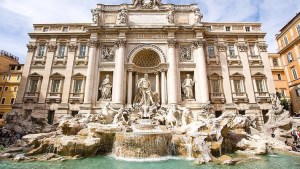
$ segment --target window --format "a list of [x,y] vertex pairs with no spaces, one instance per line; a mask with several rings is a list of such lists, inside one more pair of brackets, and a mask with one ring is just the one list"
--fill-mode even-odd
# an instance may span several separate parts
[[52,80],[52,83],[51,92],[56,93],[58,93],[60,91],[59,88],[60,84],[60,80]]
[[212,27],[211,26],[207,26],[206,29],[207,31],[211,31],[212,29]]
[[225,27],[226,31],[230,31],[230,26],[227,26]]
[[14,104],[15,100],[15,98],[11,98],[10,103],[11,105]]
[[44,27],[43,30],[43,32],[48,32],[49,31],[49,27]]
[[15,70],[15,65],[12,65],[11,68],[11,70]]
[[17,70],[21,70],[21,66],[17,66]]
[[245,115],[245,112],[247,111],[243,110],[239,110],[239,114],[241,115]]
[[1,100],[1,104],[5,104],[5,100],[7,99],[3,98]]
[[231,56],[235,56],[235,52],[234,45],[229,45],[229,55]]
[[68,27],[63,27],[63,32],[68,32]]
[[250,55],[253,55],[251,56],[255,55],[255,46],[254,45],[250,45],[249,47],[250,51]]
[[1,85],[0,90],[1,92],[3,88],[3,87]]
[[296,80],[298,79],[297,69],[296,71],[295,67],[292,67],[291,70],[292,73],[295,81]]
[[30,82],[30,86],[29,91],[31,93],[35,93],[37,90],[38,80],[34,79],[33,78]]
[[273,58],[273,66],[279,66],[278,63],[278,59],[277,58]]
[[283,97],[287,96],[285,94],[285,89],[280,89],[280,93],[282,97]]
[[4,74],[2,77],[2,80],[5,80],[6,76]]
[[242,93],[243,92],[242,89],[242,80],[233,80],[235,92],[238,93]]
[[214,46],[210,44],[208,46],[208,53],[209,57],[214,57],[215,55],[215,53]]
[[8,91],[8,87],[5,87],[4,91]]
[[20,75],[18,75],[17,78],[18,81],[20,79]]
[[296,29],[297,29],[298,34],[300,37],[300,25],[297,25]]
[[278,80],[282,80],[281,74],[277,74],[277,76]]
[[250,27],[245,27],[246,32],[250,32]]
[[210,81],[212,82],[212,87],[213,93],[221,93],[220,90],[220,85],[219,80],[214,80]]
[[262,79],[258,79],[254,81],[256,81],[257,92],[264,92],[264,84]]
[[85,57],[86,53],[86,45],[82,45],[81,44],[80,49],[79,53],[80,51],[80,57]]
[[61,44],[59,47],[59,51],[58,56],[60,57],[64,57],[65,56],[65,52],[66,46],[65,44]]
[[2,112],[0,112],[0,119],[2,119],[4,115],[4,113]]
[[300,96],[300,88],[297,88],[296,90],[295,88],[296,94],[299,98]]
[[9,75],[8,78],[8,80],[11,80],[11,75]]
[[285,35],[284,39],[285,45],[288,45],[288,39]]
[[290,51],[287,55],[287,59],[289,63],[293,61],[293,57],[291,52]]
[[45,50],[45,45],[40,45],[39,48],[38,52],[38,56],[44,56]]
[[14,91],[16,92],[18,88],[19,87],[14,87]]
[[76,94],[81,93],[83,81],[82,79],[77,79],[79,80],[75,80],[74,85],[74,93],[78,93]]

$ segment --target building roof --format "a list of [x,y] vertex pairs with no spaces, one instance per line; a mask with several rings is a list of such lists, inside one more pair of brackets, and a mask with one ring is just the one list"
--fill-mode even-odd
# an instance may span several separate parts
[[289,26],[299,15],[300,17],[300,12],[296,13],[296,15],[281,29],[280,30],[281,33],[287,26],[288,28],[288,24]]
[[6,51],[2,50],[0,50],[0,56],[2,56],[14,61],[19,62],[19,57],[16,56]]

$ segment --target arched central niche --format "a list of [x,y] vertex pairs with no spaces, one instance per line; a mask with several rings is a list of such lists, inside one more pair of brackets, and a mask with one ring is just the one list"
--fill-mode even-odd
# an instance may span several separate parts
[[154,51],[150,49],[144,49],[138,52],[137,52],[132,61],[133,64],[139,67],[149,68],[153,67],[157,67],[161,63],[160,58],[160,56]]

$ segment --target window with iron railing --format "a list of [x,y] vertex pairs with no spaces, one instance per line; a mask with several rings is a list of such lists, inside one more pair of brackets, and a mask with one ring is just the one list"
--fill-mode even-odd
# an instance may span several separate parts
[[234,45],[230,45],[228,46],[229,52],[230,57],[231,56],[235,56],[235,50]]
[[84,57],[86,56],[86,50],[87,46],[83,44],[81,46],[80,44],[79,55],[79,56],[83,58]]
[[39,48],[38,52],[38,56],[44,56],[45,50],[45,45],[40,45]]
[[207,47],[208,49],[208,53],[209,57],[215,57],[215,50],[213,45],[209,44]]
[[65,52],[66,46],[65,44],[62,44],[59,46],[58,57],[64,57],[65,56]]
[[33,79],[30,81],[29,90],[27,90],[31,93],[35,93],[37,90],[38,80],[37,79]]
[[60,88],[60,80],[52,80],[51,92],[54,93],[58,93],[60,90],[59,86]]

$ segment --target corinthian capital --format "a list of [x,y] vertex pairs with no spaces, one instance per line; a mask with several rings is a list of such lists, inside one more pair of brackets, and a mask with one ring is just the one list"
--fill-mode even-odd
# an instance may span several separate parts
[[72,43],[68,44],[69,51],[71,52],[75,52],[77,50],[78,46],[76,43]]
[[238,43],[237,45],[238,49],[242,52],[247,52],[248,48],[248,45],[244,43]]
[[224,43],[218,43],[216,46],[220,52],[223,52],[227,50],[227,45]]
[[58,46],[54,43],[49,43],[47,46],[49,52],[53,52],[56,51],[57,47]]
[[197,40],[193,42],[193,46],[196,48],[203,47],[204,43],[205,45],[205,40],[204,39],[201,39]]
[[124,39],[120,39],[116,41],[115,44],[115,46],[118,48],[127,46],[126,45],[126,40]]
[[177,47],[178,43],[177,41],[173,39],[169,39],[168,42],[168,47]]
[[259,47],[260,51],[265,52],[267,52],[268,45],[265,43],[258,43],[257,46]]
[[98,47],[100,45],[100,41],[97,39],[90,39],[88,43],[88,46],[93,47]]
[[32,52],[38,47],[34,44],[29,43],[29,44],[26,45],[28,49],[27,53],[28,52]]

